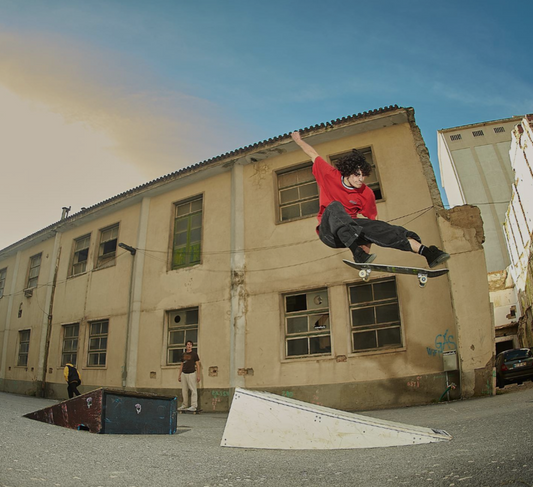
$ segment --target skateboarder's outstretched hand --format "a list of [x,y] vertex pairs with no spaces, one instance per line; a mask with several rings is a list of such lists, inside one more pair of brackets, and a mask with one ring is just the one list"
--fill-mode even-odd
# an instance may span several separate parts
[[300,133],[297,131],[291,132],[291,136],[294,141],[312,160],[314,162],[317,157],[319,157],[319,155],[315,149],[310,145],[302,140]]

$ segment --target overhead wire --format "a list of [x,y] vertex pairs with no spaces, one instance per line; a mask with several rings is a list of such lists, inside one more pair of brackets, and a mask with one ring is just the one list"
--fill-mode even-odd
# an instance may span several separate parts
[[[266,272],[306,265],[312,262],[317,262],[329,259],[337,256],[346,249],[344,249],[318,259],[314,259],[288,265],[258,269],[247,269],[246,272],[254,273],[257,272]],[[279,249],[317,242],[317,238],[313,238],[290,243],[244,249],[246,253],[271,251]],[[168,250],[157,250],[136,248],[137,251],[143,253],[145,257],[166,264],[168,261],[167,257],[161,258],[156,255],[161,254],[168,255]],[[415,215],[406,225],[421,217],[435,207],[429,206],[419,210],[394,218],[385,221],[389,223],[398,220]],[[229,249],[227,250],[207,251],[203,250],[202,254],[211,256],[228,254],[226,255],[236,254],[242,252],[241,250],[235,250]],[[202,272],[223,273],[227,273],[230,269],[222,269],[220,270],[203,268]],[[56,281],[56,286],[64,283],[77,276],[67,276],[66,278]],[[129,251],[124,251],[116,254],[116,259],[119,259],[126,255],[131,255]],[[38,285],[31,289],[37,289],[51,286],[52,282]],[[23,294],[25,290],[23,289],[13,293],[13,296]],[[103,268],[95,268],[81,274],[91,273]],[[4,296],[9,297],[12,293],[4,293]],[[47,313],[40,308],[43,313]]]

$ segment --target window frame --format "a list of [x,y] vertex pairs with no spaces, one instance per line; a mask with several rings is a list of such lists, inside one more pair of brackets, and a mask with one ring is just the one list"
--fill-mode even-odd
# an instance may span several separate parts
[[[66,366],[66,363],[70,363],[75,366],[77,366],[77,360],[79,347],[80,329],[80,323],[71,323],[62,325],[62,340],[61,363],[62,367]],[[76,345],[74,350],[65,350],[65,345],[67,341],[73,341],[75,338]],[[77,327],[77,335],[67,336],[67,329]],[[66,354],[70,356],[70,359],[65,359]],[[74,360],[71,358],[74,357]]]
[[[29,353],[30,344],[31,338],[31,329],[25,329],[19,330],[18,339],[17,367],[28,367]],[[23,339],[23,334],[27,333],[27,340]],[[25,363],[21,363],[21,357],[25,357]],[[23,345],[26,345],[25,349],[27,350],[23,351]]]
[[[383,201],[385,199],[383,195],[383,186],[379,174],[378,164],[376,163],[374,151],[371,145],[359,148],[354,148],[363,154],[366,160],[372,167],[371,175],[365,179],[365,184],[374,192],[376,201],[377,202]],[[329,155],[329,161],[335,168],[335,161],[351,153],[352,149],[342,152]]]
[[0,269],[0,299],[4,296],[6,279],[7,279],[7,267]]
[[[275,172],[276,209],[277,223],[287,223],[316,216],[320,210],[319,197],[319,191],[317,182],[312,172],[314,162],[310,161],[305,163],[281,169]],[[280,185],[283,178],[291,174],[296,173],[296,174],[309,169],[311,178],[281,187]],[[298,191],[298,197],[288,202],[283,202],[282,192],[288,192],[295,189]],[[299,215],[295,216],[283,217],[283,210],[297,205],[299,209]],[[303,195],[301,190],[305,187],[310,187],[313,185],[316,190],[313,195]],[[303,211],[302,205],[312,205],[317,207],[311,212]]]
[[[281,296],[283,318],[282,316],[284,348],[284,359],[289,360],[324,358],[329,358],[333,356],[333,344],[330,319],[331,315],[330,307],[329,290],[327,287],[283,293]],[[292,342],[301,341],[305,339],[307,353],[291,353],[290,346]],[[295,298],[295,302],[299,299],[301,303],[294,306],[302,306],[302,301],[301,296],[305,296],[305,309],[296,309],[292,311],[288,310],[288,298]],[[292,320],[297,327],[298,320],[303,323],[302,317],[306,317],[306,331],[301,330],[292,332],[289,331],[289,320]],[[313,353],[312,349],[317,342],[321,347],[320,340],[327,337],[329,344],[322,348],[329,348],[329,350],[319,351]],[[326,296],[326,302],[324,305],[315,300],[321,296]],[[315,328],[318,324],[325,327],[321,329]],[[313,324],[314,318],[318,318]],[[316,306],[313,306],[313,301]]]
[[[107,355],[109,336],[109,319],[92,320],[88,324],[87,360],[87,367],[94,368],[105,368],[107,365]],[[106,324],[106,329],[105,333],[100,332],[98,333],[93,333],[93,326],[99,324]],[[105,347],[101,347],[92,348],[92,340],[99,340],[99,344],[101,345],[101,340],[105,338]],[[97,363],[91,364],[91,357],[96,356],[98,357]],[[104,364],[100,363],[102,355],[104,358]]]
[[[110,225],[99,230],[98,243],[97,251],[95,258],[96,258],[95,269],[100,269],[109,267],[115,265],[116,261],[116,256],[118,245],[120,227],[120,223],[118,221],[117,223]],[[116,229],[116,237],[107,240],[103,240],[104,233]],[[115,241],[115,246],[114,250],[106,253],[104,253],[105,249],[105,243]]]
[[[165,362],[165,366],[176,366],[182,364],[182,357],[186,344],[189,340],[193,342],[193,351],[197,352],[198,348],[198,342],[200,318],[200,310],[198,306],[189,307],[166,311],[166,339]],[[179,342],[172,340],[172,334],[178,334],[183,332],[183,339]],[[171,360],[171,354],[181,356],[178,360]],[[185,317],[185,322],[181,323],[182,317]],[[179,317],[179,322],[175,319]]]
[[[26,283],[27,284],[25,289],[33,289],[38,287],[38,281],[40,273],[40,269],[42,262],[42,252],[34,255],[30,257],[27,280]],[[39,260],[38,266],[34,264],[34,261],[38,256]],[[32,275],[34,272],[37,268],[36,275]],[[33,285],[32,282],[34,279],[35,283]]]
[[[169,266],[170,270],[176,270],[190,267],[201,264],[202,260],[203,239],[204,229],[204,195],[202,194],[173,203],[172,228],[170,236],[170,261]],[[185,246],[177,244],[178,234],[186,234],[186,241]],[[187,229],[184,231],[178,231],[178,220],[187,222]],[[190,211],[179,215],[180,207],[185,207],[186,205],[190,205]],[[199,236],[197,240],[193,240],[193,233],[199,230]],[[183,262],[175,263],[178,255],[183,259]],[[194,226],[195,220],[199,215],[199,226]],[[193,209],[193,205],[199,202],[200,208]],[[183,249],[185,250],[180,255],[178,252]]]
[[[396,351],[404,349],[405,345],[404,328],[402,321],[400,301],[398,293],[398,286],[396,276],[374,279],[367,281],[363,281],[347,285],[349,312],[350,340],[352,354],[358,354],[371,352]],[[378,322],[376,309],[394,305],[397,309],[397,319],[386,322]],[[355,334],[374,332],[376,347],[356,348]],[[354,325],[354,310],[363,310],[373,308],[374,323]],[[372,300],[355,303],[352,300],[352,289],[360,288],[369,287],[372,291]],[[397,328],[398,332],[399,341],[392,344],[379,345],[379,341],[380,331],[392,330]],[[389,283],[393,283],[395,296],[378,299],[374,299],[376,293],[374,287]]]
[[[87,264],[89,260],[90,243],[91,239],[91,233],[88,233],[73,240],[72,248],[72,252],[71,263],[69,269],[69,277],[77,276],[83,274],[87,272]],[[80,249],[76,249],[77,243],[82,241],[88,239],[87,246]],[[86,249],[87,253],[85,260],[80,262],[78,257],[79,257],[80,252],[84,251]],[[83,270],[75,272],[75,266],[81,264],[85,264]]]

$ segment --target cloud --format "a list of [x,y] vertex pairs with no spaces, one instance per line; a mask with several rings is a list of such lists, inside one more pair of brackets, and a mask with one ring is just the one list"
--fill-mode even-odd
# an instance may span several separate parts
[[7,33],[0,34],[0,83],[22,98],[47,105],[51,111],[61,114],[68,123],[84,123],[105,134],[116,142],[110,149],[142,170],[147,178],[153,178],[199,161],[234,149],[240,140],[246,140],[241,134],[247,130],[230,120],[220,107],[208,100],[188,95],[177,90],[162,89],[160,83],[147,67],[121,53],[97,51],[82,43],[66,42],[62,37]]
[[247,134],[212,102],[177,91],[161,88],[161,83],[147,68],[125,54],[109,51],[97,51],[80,43],[66,42],[65,38],[30,34],[19,35],[0,32],[0,128],[4,138],[0,150],[3,190],[0,196],[0,217],[4,226],[0,239],[0,250],[60,219],[62,206],[72,206],[72,213],[168,173],[237,148],[238,138],[249,141]]

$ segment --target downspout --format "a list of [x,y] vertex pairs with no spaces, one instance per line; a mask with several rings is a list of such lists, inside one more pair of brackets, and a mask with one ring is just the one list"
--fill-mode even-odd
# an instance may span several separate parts
[[136,249],[130,246],[123,243],[119,243],[118,246],[130,252],[132,259],[130,279],[129,295],[128,304],[127,314],[126,335],[125,340],[124,363],[122,369],[122,388],[125,389],[126,385],[127,371],[128,367],[128,361],[129,339],[131,323],[131,314],[133,293],[134,271],[135,267],[134,262],[136,251]]
[[57,248],[57,255],[55,261],[54,273],[50,295],[49,300],[49,304],[46,322],[46,336],[43,354],[43,361],[41,383],[41,397],[46,397],[46,391],[48,363],[50,343],[52,326],[53,312],[54,299],[61,253],[61,247],[59,246],[60,234],[56,234],[55,250]]

